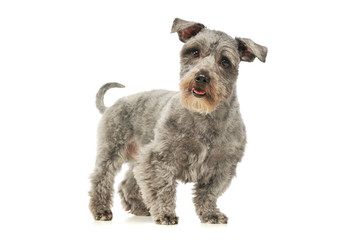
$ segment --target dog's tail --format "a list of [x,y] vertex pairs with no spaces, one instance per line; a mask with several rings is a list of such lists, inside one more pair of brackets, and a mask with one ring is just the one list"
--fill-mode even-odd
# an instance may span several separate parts
[[104,104],[104,96],[107,90],[108,90],[111,88],[125,88],[125,86],[121,84],[115,82],[111,82],[104,85],[100,88],[96,96],[96,106],[101,114],[105,113],[106,107]]

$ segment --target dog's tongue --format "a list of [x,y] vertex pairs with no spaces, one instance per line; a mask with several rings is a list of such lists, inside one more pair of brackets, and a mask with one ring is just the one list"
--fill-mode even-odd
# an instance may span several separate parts
[[194,88],[194,90],[193,88],[194,92],[200,95],[206,94],[205,93],[205,91],[198,89]]

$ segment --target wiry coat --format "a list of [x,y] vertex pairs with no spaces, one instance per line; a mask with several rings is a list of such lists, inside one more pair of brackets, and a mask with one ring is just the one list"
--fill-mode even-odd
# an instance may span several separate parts
[[114,177],[124,163],[130,163],[130,168],[119,187],[119,191],[124,208],[137,215],[151,215],[157,224],[175,224],[179,221],[175,213],[175,195],[177,180],[185,182],[194,182],[194,203],[198,214],[202,222],[217,223],[227,223],[228,218],[216,207],[217,198],[226,190],[235,174],[237,163],[241,161],[244,152],[246,141],[245,128],[240,115],[236,91],[236,82],[238,75],[238,65],[240,60],[251,61],[256,57],[264,62],[267,49],[252,42],[252,48],[248,39],[234,39],[222,32],[208,30],[201,24],[175,19],[172,30],[178,33],[181,41],[185,42],[181,54],[180,92],[157,90],[141,93],[122,98],[109,108],[104,108],[103,99],[106,90],[112,87],[124,87],[116,83],[105,84],[99,91],[97,97],[97,107],[103,114],[98,131],[98,152],[95,170],[91,177],[92,183],[90,208],[96,220],[109,220],[113,217],[111,211]]

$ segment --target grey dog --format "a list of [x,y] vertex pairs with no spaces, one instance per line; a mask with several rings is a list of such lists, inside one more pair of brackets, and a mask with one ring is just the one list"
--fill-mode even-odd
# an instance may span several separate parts
[[236,166],[243,156],[246,142],[245,127],[241,118],[237,96],[236,83],[240,61],[253,61],[256,57],[264,63],[268,49],[245,38],[233,38],[221,31],[209,30],[202,24],[175,18],[171,32],[177,32],[184,45],[181,51],[180,92],[156,90],[136,94],[119,99],[113,106],[106,108],[103,102],[105,92],[112,87],[125,87],[117,83],[109,83],[100,88],[96,100],[97,107],[103,115],[98,128],[98,144],[95,170],[91,176],[90,209],[96,220],[111,220],[113,216],[111,210],[113,194],[114,177],[124,163],[129,163],[129,169],[119,187],[119,191],[123,207],[131,213],[141,216],[151,215],[156,224],[170,225],[177,224],[178,220],[175,211],[175,199],[177,180],[184,182],[194,182],[194,202],[197,213],[202,223],[227,223],[228,219],[217,207],[217,198],[227,189],[236,173]]

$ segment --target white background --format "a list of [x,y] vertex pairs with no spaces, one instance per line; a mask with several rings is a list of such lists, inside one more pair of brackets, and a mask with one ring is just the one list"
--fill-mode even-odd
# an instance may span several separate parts
[[[146,237],[150,239],[190,239],[195,235],[201,239],[361,239],[361,167],[360,56],[361,52],[360,7],[355,0],[329,1],[193,1],[27,1],[0,1],[0,204],[1,210],[0,223],[1,235],[9,239],[76,239],[138,239]],[[245,156],[229,189],[219,200],[219,206],[230,218],[228,225],[217,226],[200,223],[194,211],[191,199],[191,184],[180,184],[177,196],[177,213],[181,219],[178,226],[156,226],[148,217],[135,217],[122,211],[118,194],[114,199],[114,220],[110,222],[94,222],[88,208],[89,174],[94,170],[97,123],[101,116],[95,108],[95,95],[100,86],[107,82],[116,81],[126,85],[125,89],[110,90],[105,97],[106,104],[111,105],[117,98],[141,91],[156,89],[178,90],[179,52],[182,45],[176,34],[169,34],[174,17],[200,22],[210,28],[224,31],[232,36],[247,37],[269,48],[267,62],[241,63],[238,90],[242,114],[248,130],[248,144]]]

